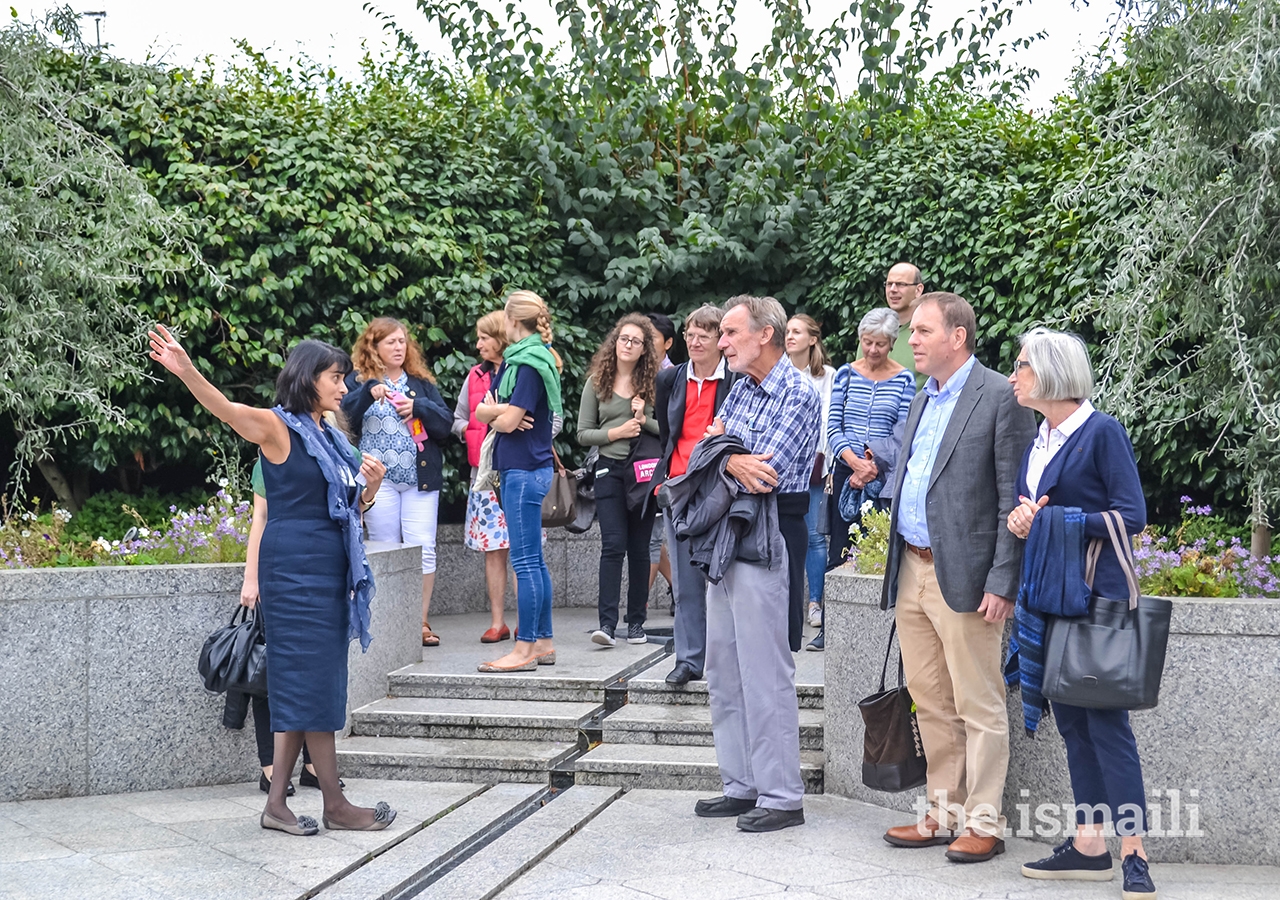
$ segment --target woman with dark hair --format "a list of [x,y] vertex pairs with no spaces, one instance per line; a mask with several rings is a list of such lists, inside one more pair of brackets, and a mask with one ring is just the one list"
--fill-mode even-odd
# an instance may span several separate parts
[[[330,830],[381,830],[392,823],[396,812],[380,801],[375,808],[357,808],[346,799],[339,783],[334,733],[344,727],[346,716],[348,643],[356,636],[367,650],[370,601],[375,590],[361,540],[359,508],[368,505],[384,477],[383,465],[367,454],[358,467],[350,455],[345,437],[321,418],[325,411],[339,411],[351,362],[344,352],[321,341],[305,340],[292,350],[277,381],[277,406],[267,411],[230,401],[200,374],[178,341],[161,325],[149,333],[151,357],[179,378],[206,409],[260,449],[266,496],[271,512],[261,539],[258,558],[261,607],[270,639],[267,644],[268,683],[275,740],[274,764],[282,771],[291,772],[305,738],[324,798],[323,824]],[[310,816],[295,817],[285,802],[289,778],[273,778],[260,826],[296,835],[316,835],[319,826]]]
[[550,313],[543,299],[533,292],[520,290],[508,296],[504,310],[509,345],[503,353],[503,365],[494,375],[491,390],[475,410],[476,419],[495,431],[491,463],[500,480],[502,508],[507,518],[511,563],[517,579],[518,623],[514,650],[500,658],[480,665],[478,671],[497,673],[529,671],[555,663],[551,618],[552,585],[542,546],[542,503],[549,490],[553,472],[553,418],[562,412],[560,373],[563,364],[551,345],[553,337]]
[[593,643],[615,646],[624,556],[628,565],[627,642],[641,644],[648,640],[643,625],[647,617],[649,546],[656,506],[649,491],[628,491],[634,479],[633,452],[646,434],[652,445],[651,457],[660,457],[659,428],[654,412],[655,381],[662,356],[657,333],[647,316],[632,313],[619,320],[595,354],[581,396],[578,421],[578,443],[599,448],[599,462],[595,475],[595,494],[601,538],[598,605],[599,627],[592,635]]
[[429,626],[429,609],[435,581],[438,510],[443,473],[441,442],[451,436],[452,414],[441,397],[419,347],[401,322],[391,317],[374,318],[357,340],[353,352],[354,371],[346,377],[348,392],[341,405],[360,450],[380,459],[388,471],[365,518],[370,541],[417,544],[422,547],[422,646],[438,646],[439,640]]

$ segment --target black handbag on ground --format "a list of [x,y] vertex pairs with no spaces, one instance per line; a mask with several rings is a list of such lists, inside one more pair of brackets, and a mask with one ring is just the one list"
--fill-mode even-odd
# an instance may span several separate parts
[[233,691],[261,696],[267,696],[265,630],[265,622],[256,608],[251,615],[249,609],[242,606],[232,615],[230,623],[217,629],[208,636],[200,653],[198,669],[206,690],[218,693]]
[[550,528],[566,526],[574,521],[577,485],[577,479],[574,473],[566,469],[553,447],[553,470],[551,486],[542,504],[542,527]]
[[[1102,513],[1130,591],[1126,601],[1093,596],[1088,614],[1079,618],[1050,617],[1047,630],[1042,693],[1047,699],[1083,708],[1141,710],[1157,706],[1169,635],[1172,605],[1168,599],[1140,596],[1132,546],[1124,532],[1124,521],[1117,510]],[[1094,539],[1088,551],[1085,579],[1091,588],[1102,541]]]
[[891,628],[878,692],[857,703],[865,725],[862,781],[868,788],[888,792],[901,792],[925,785],[927,778],[927,764],[911,697],[905,686],[901,652],[898,657],[898,687],[886,690],[887,667],[896,628],[896,619]]

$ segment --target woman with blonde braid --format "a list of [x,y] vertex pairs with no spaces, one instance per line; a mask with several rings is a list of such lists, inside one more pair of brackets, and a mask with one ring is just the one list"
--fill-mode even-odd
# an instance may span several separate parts
[[508,297],[504,311],[509,345],[503,353],[503,364],[494,375],[493,388],[475,410],[476,419],[497,432],[493,452],[493,468],[499,473],[502,507],[507,519],[511,561],[517,580],[518,623],[514,650],[500,658],[478,666],[481,672],[533,671],[540,665],[555,664],[551,620],[552,585],[542,546],[541,508],[553,475],[552,418],[562,412],[560,373],[563,364],[553,348],[550,312],[541,297],[531,291],[515,291]]

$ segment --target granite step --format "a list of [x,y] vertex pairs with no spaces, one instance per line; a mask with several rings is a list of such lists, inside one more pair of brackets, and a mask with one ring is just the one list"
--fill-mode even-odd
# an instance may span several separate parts
[[[607,744],[657,744],[708,747],[713,745],[710,708],[706,706],[644,703],[629,703],[603,719],[603,741]],[[821,710],[800,709],[800,730],[801,750],[823,750],[823,728],[826,714]]]
[[420,896],[436,900],[490,900],[549,855],[624,793],[619,786],[574,786],[563,791],[560,795],[428,887]]
[[[605,690],[651,667],[668,654],[665,644],[650,643],[641,648],[628,648],[622,653],[613,654],[594,645],[596,652],[575,646],[565,649],[565,665],[539,667],[536,672],[504,674],[484,674],[476,672],[442,672],[436,660],[411,665],[388,674],[388,695],[395,697],[404,697],[587,703],[602,704],[605,700]],[[569,665],[577,657],[585,657],[592,665]]]
[[[614,785],[628,788],[720,791],[723,785],[716,762],[714,747],[664,745],[660,744],[613,744],[603,743],[577,758],[573,764],[576,785]],[[801,750],[801,771],[806,793],[823,793],[823,752]]]
[[550,788],[540,785],[506,783],[496,785],[458,805],[403,839],[393,847],[343,877],[324,887],[316,896],[322,900],[384,900],[411,895],[440,871],[445,871],[458,860],[536,810],[551,794]]
[[576,742],[581,728],[604,708],[601,704],[520,700],[480,700],[445,698],[394,697],[375,701],[352,712],[352,734],[357,736],[442,738],[527,741]]
[[[630,679],[627,686],[629,704],[654,704],[688,706],[708,706],[708,689],[706,680],[693,681],[681,686],[668,684],[664,679],[675,663],[669,661],[664,662]],[[798,704],[801,709],[823,709],[824,684],[797,681],[796,687]]]
[[525,783],[547,783],[552,769],[579,751],[578,742],[351,736],[338,742],[337,751],[341,772],[357,777],[403,780],[490,783],[508,782]]

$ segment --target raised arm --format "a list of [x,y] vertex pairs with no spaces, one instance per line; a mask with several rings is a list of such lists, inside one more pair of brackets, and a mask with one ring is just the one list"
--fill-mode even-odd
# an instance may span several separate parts
[[160,363],[183,382],[198,402],[219,419],[232,427],[242,438],[261,447],[266,459],[278,465],[287,459],[290,445],[287,426],[273,411],[231,401],[196,369],[187,353],[164,326],[158,325],[149,333],[151,358]]

